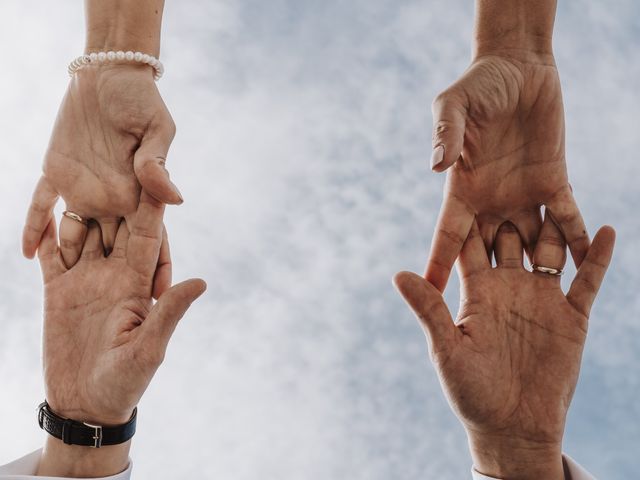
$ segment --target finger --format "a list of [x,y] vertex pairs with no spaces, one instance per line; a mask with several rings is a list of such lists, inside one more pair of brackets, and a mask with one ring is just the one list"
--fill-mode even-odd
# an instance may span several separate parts
[[461,156],[463,148],[466,118],[468,109],[466,105],[465,97],[459,94],[454,90],[448,90],[437,96],[432,105],[433,120],[434,124],[432,141],[433,147],[431,167],[435,172],[441,172],[452,166]]
[[67,268],[72,268],[76,263],[80,257],[87,233],[87,225],[78,221],[63,215],[60,222],[60,230],[59,234],[60,242],[60,249],[62,257]]
[[128,263],[133,269],[142,274],[147,275],[151,278],[155,271],[157,264],[162,239],[164,204],[159,201],[143,190],[140,199],[139,206],[130,223],[130,233],[127,246],[127,255]]
[[165,167],[165,164],[169,149],[175,135],[175,125],[169,113],[164,114],[159,116],[157,121],[152,123],[142,139],[139,147],[134,155],[134,170],[137,178],[142,188],[159,201],[169,204],[183,204],[183,199],[178,189],[170,180],[169,174]]
[[447,349],[452,345],[458,331],[453,322],[452,318],[441,294],[433,285],[420,276],[410,272],[399,272],[394,278],[395,286],[418,318],[429,340],[429,347],[432,355]]
[[51,218],[53,209],[59,196],[52,186],[44,176],[41,176],[34,191],[23,231],[22,242],[23,255],[28,258],[33,258],[36,253],[39,244],[44,231],[47,227]]
[[523,269],[523,245],[518,231],[514,225],[510,222],[505,222],[499,227],[495,242],[495,254],[497,267],[502,268],[518,268]]
[[88,230],[80,258],[83,260],[91,261],[92,260],[103,259],[105,255],[104,247],[102,239],[100,226],[94,221],[89,221]]
[[571,252],[575,265],[579,267],[586,255],[589,249],[590,243],[588,232],[573,195],[569,186],[558,192],[546,206],[551,213],[552,217],[562,232]]
[[67,269],[61,256],[58,244],[56,230],[56,222],[54,217],[52,216],[43,233],[37,253],[43,276],[43,280],[45,284],[67,271]]
[[120,221],[114,242],[113,251],[112,249],[111,256],[115,258],[126,258],[127,249],[127,245],[129,240],[129,228],[127,223],[124,219]]
[[[539,266],[546,267],[558,270],[563,270],[566,262],[566,242],[562,233],[547,212],[543,224],[533,258],[533,263]],[[537,275],[552,279],[554,278],[558,279],[560,277],[540,272],[533,272]]]
[[612,255],[615,242],[615,231],[612,227],[606,226],[601,228],[596,235],[592,244],[583,262],[580,267],[567,295],[567,299],[572,306],[585,317],[589,317],[592,306],[611,260]]
[[491,260],[493,257],[493,253],[495,241],[497,234],[498,229],[501,224],[498,220],[490,221],[483,220],[480,216],[477,220],[478,222],[480,234],[484,244],[487,257]]
[[444,201],[436,227],[426,271],[425,279],[442,292],[445,288],[453,265],[471,229],[474,219],[474,214],[466,204],[456,197],[447,195]]
[[167,290],[171,287],[172,275],[172,266],[170,252],[170,247],[166,227],[163,228],[162,241],[160,249],[157,267],[154,278],[153,289],[153,298],[157,299]]
[[490,269],[491,265],[485,249],[484,244],[480,236],[479,227],[474,219],[472,227],[466,240],[461,250],[458,261],[458,270],[462,279],[467,278],[477,273]]
[[539,207],[531,211],[524,212],[513,219],[513,223],[517,228],[523,242],[525,250],[530,261],[533,262],[533,255],[543,223],[542,216]]
[[102,240],[104,247],[106,256],[112,252],[115,242],[115,238],[117,234],[120,223],[120,218],[102,218],[98,220],[101,231]]
[[158,366],[162,361],[166,348],[178,322],[183,316],[194,301],[203,294],[206,289],[206,283],[199,279],[191,279],[174,286],[164,293],[153,307],[151,311],[141,326],[140,340],[142,349],[154,351]]

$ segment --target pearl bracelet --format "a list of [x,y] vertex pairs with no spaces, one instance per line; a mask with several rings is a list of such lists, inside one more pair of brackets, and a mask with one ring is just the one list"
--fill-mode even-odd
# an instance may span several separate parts
[[158,59],[151,55],[140,53],[142,52],[122,51],[109,51],[105,52],[96,52],[79,56],[69,64],[68,72],[71,77],[80,69],[87,65],[94,64],[98,65],[113,62],[134,62],[147,64],[154,69],[154,78],[157,82],[161,78],[164,72],[164,66]]

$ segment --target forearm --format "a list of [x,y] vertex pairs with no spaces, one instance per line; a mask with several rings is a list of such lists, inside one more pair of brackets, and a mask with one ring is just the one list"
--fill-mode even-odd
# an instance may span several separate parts
[[106,477],[118,474],[128,468],[129,458],[129,452],[131,441],[118,445],[102,447],[98,449],[84,446],[67,445],[52,436],[48,436],[44,447],[37,474],[39,476],[45,476],[75,478],[83,478]]
[[557,0],[476,0],[476,12],[474,34],[474,56],[498,52],[522,52],[552,55],[552,39]]
[[158,57],[160,50],[160,40],[162,16],[164,4],[164,0],[85,0],[86,30],[86,44],[85,53],[110,50],[117,51],[138,51]]
[[480,435],[468,432],[469,444],[475,468],[478,472],[490,477],[508,480],[533,480],[543,478],[547,480],[564,480],[565,477],[560,443],[543,443],[526,441],[508,436],[494,436]]

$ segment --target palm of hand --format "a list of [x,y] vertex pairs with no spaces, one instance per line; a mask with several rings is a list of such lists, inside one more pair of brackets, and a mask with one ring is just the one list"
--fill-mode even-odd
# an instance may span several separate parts
[[200,279],[183,282],[162,293],[156,304],[152,306],[152,288],[163,236],[163,219],[164,205],[143,191],[135,215],[119,225],[112,254],[106,258],[99,228],[94,222],[90,226],[79,261],[70,269],[65,265],[57,242],[54,218],[47,225],[38,253],[45,284],[44,353],[43,358],[47,398],[53,410],[59,415],[100,425],[119,424],[126,422],[162,360],[169,340],[177,323],[193,301],[204,292],[206,285]]
[[139,328],[151,309],[151,286],[148,276],[142,275],[128,266],[125,258],[114,254],[105,259],[100,251],[99,257],[92,260],[84,258],[71,270],[45,285],[45,318],[44,345],[46,394],[52,408],[62,410],[67,418],[81,418],[107,424],[125,423],[150,380],[159,361],[152,350],[147,350],[142,346]]
[[[560,288],[559,283],[521,269],[497,268],[478,273],[469,279],[457,324],[463,334],[449,348],[435,353],[434,360],[452,404],[467,427],[480,433],[497,434],[508,431],[510,435],[549,443],[561,441],[566,412],[570,403],[578,377],[580,361],[586,333],[587,319],[570,305]],[[563,381],[553,381],[561,375]]]
[[[615,237],[613,229],[604,226],[598,233],[566,296],[561,290],[559,276],[525,270],[523,264],[523,244],[516,228],[510,224],[504,224],[498,231],[495,245],[496,267],[492,268],[475,221],[460,253],[458,267],[462,283],[461,306],[455,325],[440,292],[434,285],[417,275],[406,272],[397,275],[395,281],[401,293],[419,318],[430,341],[430,351],[443,388],[452,406],[470,434],[477,438],[500,438],[506,441],[524,440],[536,445],[560,445],[567,411],[576,385],[590,310],[611,258]],[[563,269],[566,258],[566,245],[558,228],[547,215],[533,257],[557,269]]]

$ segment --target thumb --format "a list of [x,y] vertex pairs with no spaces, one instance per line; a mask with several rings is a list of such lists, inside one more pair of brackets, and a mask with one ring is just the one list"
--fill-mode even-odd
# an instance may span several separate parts
[[167,111],[161,118],[153,121],[144,135],[138,148],[134,155],[134,172],[142,188],[159,201],[166,204],[183,204],[183,199],[177,187],[170,181],[169,174],[165,167],[166,159],[170,145],[175,135],[175,124]]
[[432,105],[433,119],[433,149],[431,163],[431,169],[437,172],[442,172],[452,166],[460,158],[463,148],[465,128],[467,112],[467,108],[462,97],[451,90],[447,90],[436,97]]
[[457,331],[449,311],[440,292],[426,280],[415,273],[407,272],[399,272],[394,278],[395,286],[418,318],[430,341],[430,347],[432,355],[448,347],[454,339]]
[[190,279],[174,286],[164,293],[153,307],[141,327],[141,339],[146,349],[153,351],[160,359],[164,358],[165,350],[177,324],[194,301],[203,294],[206,289],[206,283],[200,279]]

